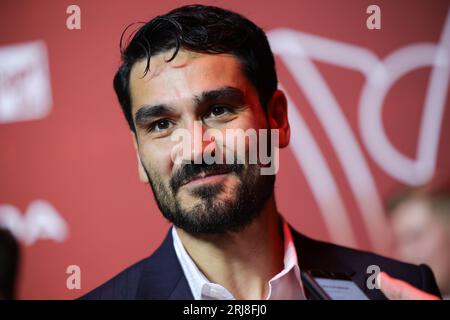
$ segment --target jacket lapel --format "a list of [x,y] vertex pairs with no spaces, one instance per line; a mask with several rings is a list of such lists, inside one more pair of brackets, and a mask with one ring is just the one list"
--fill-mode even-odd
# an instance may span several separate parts
[[171,230],[170,228],[169,231],[161,246],[155,252],[150,259],[147,260],[143,269],[137,293],[137,299],[149,299],[164,300],[168,299],[179,300],[192,300],[194,299],[175,252]]
[[302,270],[317,270],[335,273],[343,273],[350,277],[353,282],[371,299],[383,299],[383,295],[379,293],[379,290],[369,290],[366,284],[367,276],[364,270],[364,273],[358,265],[358,263],[363,263],[357,259],[358,255],[353,254],[352,257],[349,253],[354,251],[350,249],[311,239],[299,233],[290,227],[294,239],[299,265]]

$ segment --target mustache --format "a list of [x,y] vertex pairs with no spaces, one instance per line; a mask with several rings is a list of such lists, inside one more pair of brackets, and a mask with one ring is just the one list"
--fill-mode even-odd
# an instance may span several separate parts
[[181,186],[188,183],[198,176],[203,174],[208,175],[224,174],[229,173],[234,173],[238,175],[242,172],[244,168],[244,164],[215,164],[217,163],[210,164],[200,163],[202,164],[187,163],[183,165],[175,172],[170,180],[170,186],[174,194],[176,194]]

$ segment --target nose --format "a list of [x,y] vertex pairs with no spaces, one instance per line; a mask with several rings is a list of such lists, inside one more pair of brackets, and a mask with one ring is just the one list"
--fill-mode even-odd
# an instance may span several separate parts
[[[187,163],[202,164],[204,161],[205,151],[208,147],[208,153],[213,156],[215,151],[214,142],[210,147],[211,141],[205,138],[204,137],[205,129],[204,125],[202,121],[192,121],[186,126],[187,140],[189,141],[184,141],[183,145],[183,149],[182,153],[181,158],[182,163]],[[213,149],[211,151],[211,146]]]

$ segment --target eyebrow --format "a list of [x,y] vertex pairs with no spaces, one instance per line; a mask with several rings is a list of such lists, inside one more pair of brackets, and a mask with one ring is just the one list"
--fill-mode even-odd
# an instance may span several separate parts
[[[197,105],[201,105],[205,104],[209,102],[218,101],[225,101],[240,105],[244,104],[245,100],[245,95],[241,90],[234,87],[226,86],[217,89],[206,91],[194,96],[193,100]],[[138,126],[144,126],[150,120],[156,118],[166,117],[170,115],[175,113],[175,108],[172,107],[166,104],[157,104],[155,105],[144,105],[139,108],[135,115],[135,121]]]
[[239,89],[228,86],[217,89],[203,92],[199,95],[194,98],[197,104],[202,104],[211,101],[225,100],[230,101],[241,104],[245,102],[245,96],[243,92]]
[[171,114],[175,111],[171,107],[165,104],[156,104],[158,105],[149,106],[145,105],[140,108],[136,113],[135,117],[135,121],[138,126],[145,126],[145,125],[150,119],[163,117]]

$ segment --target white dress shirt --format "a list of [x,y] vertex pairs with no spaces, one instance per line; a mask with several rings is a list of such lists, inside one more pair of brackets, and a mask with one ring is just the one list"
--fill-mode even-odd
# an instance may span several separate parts
[[[306,300],[300,276],[300,271],[296,251],[291,233],[287,223],[283,219],[284,247],[284,269],[272,278],[268,283],[269,289],[266,300]],[[178,258],[195,300],[235,300],[235,297],[224,287],[218,284],[210,282],[202,272],[198,268],[185,249],[177,233],[175,227],[172,227],[173,244]]]

